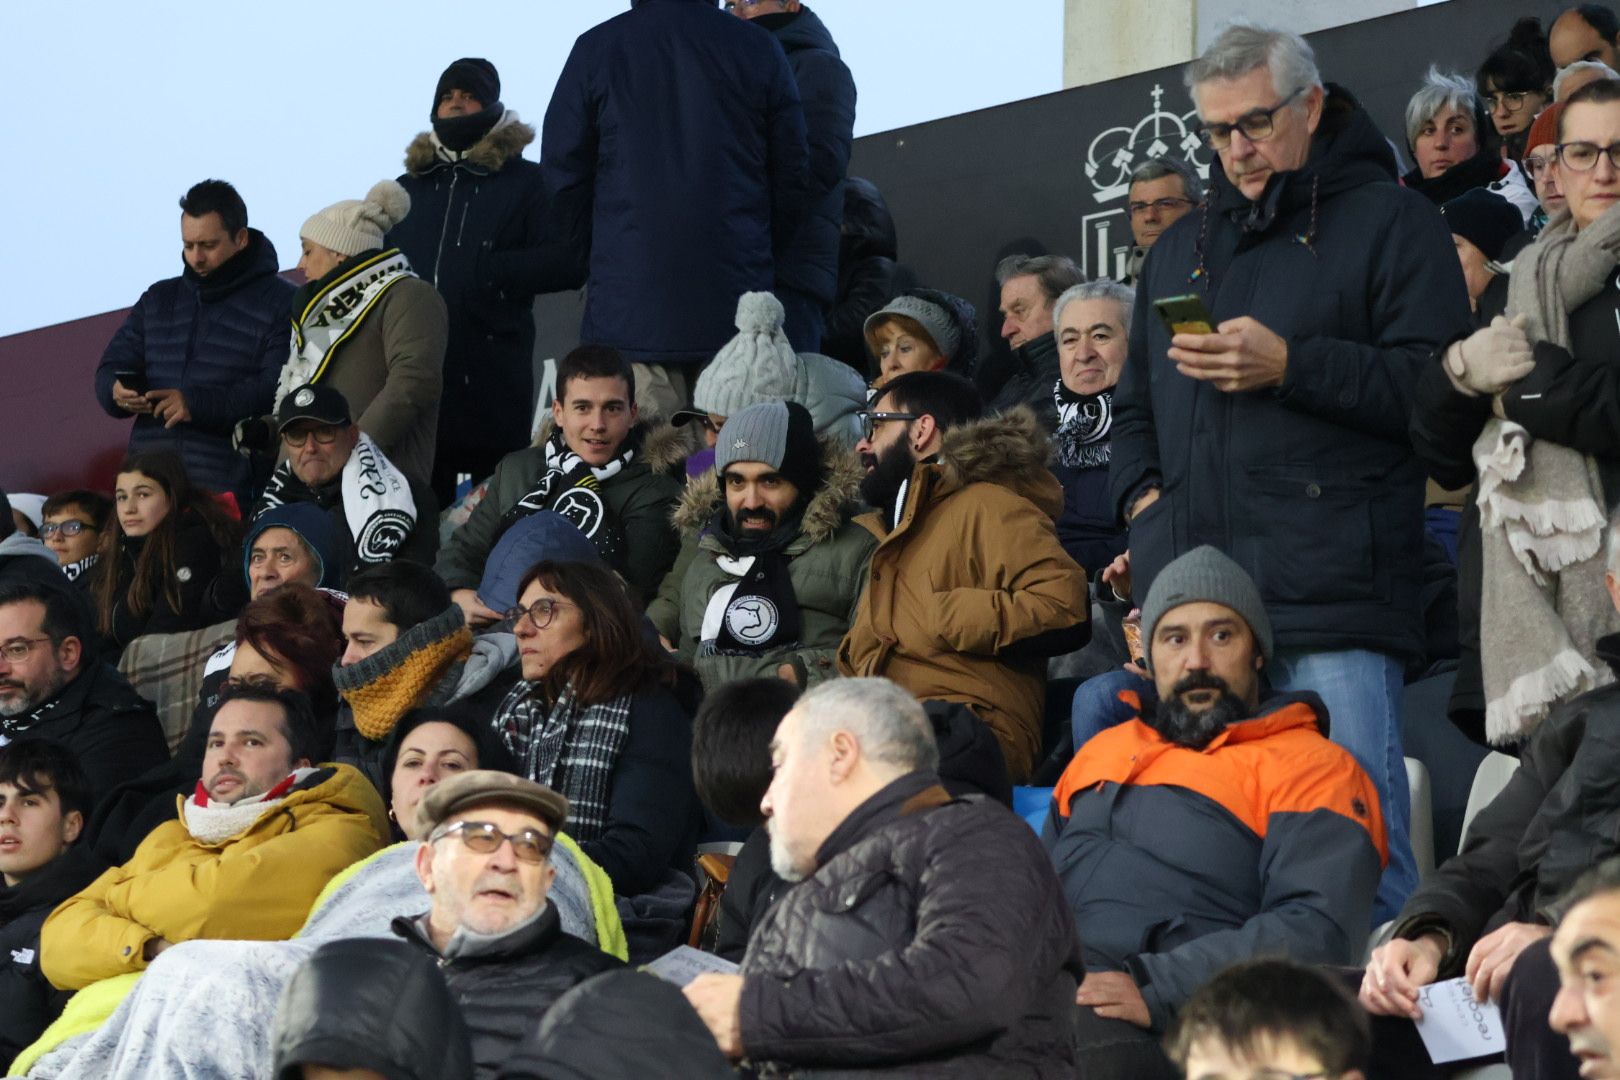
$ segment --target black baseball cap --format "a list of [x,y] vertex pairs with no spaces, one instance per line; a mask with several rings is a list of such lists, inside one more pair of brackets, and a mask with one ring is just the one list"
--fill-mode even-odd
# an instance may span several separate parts
[[294,422],[306,420],[328,425],[345,427],[351,424],[352,420],[347,400],[338,390],[322,385],[306,384],[289,392],[282,400],[275,416],[276,429],[279,434]]

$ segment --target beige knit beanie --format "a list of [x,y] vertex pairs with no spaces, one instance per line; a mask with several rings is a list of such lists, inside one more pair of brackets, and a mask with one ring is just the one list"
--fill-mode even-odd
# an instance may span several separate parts
[[406,217],[412,201],[405,189],[394,180],[382,180],[372,187],[363,200],[342,200],[309,217],[300,229],[300,237],[344,256],[353,256],[365,251],[384,247],[384,235]]

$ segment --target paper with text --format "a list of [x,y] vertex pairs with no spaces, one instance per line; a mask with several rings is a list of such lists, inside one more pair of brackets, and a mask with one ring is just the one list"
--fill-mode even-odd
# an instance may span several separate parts
[[681,945],[646,965],[644,970],[678,986],[684,987],[699,975],[709,972],[730,974],[738,972],[738,965],[714,954],[701,951],[686,945]]
[[1505,1042],[1498,1005],[1490,1002],[1476,1003],[1467,980],[1461,977],[1429,984],[1421,988],[1418,1001],[1424,1017],[1416,1025],[1433,1063],[1440,1064],[1500,1053],[1504,1050]]

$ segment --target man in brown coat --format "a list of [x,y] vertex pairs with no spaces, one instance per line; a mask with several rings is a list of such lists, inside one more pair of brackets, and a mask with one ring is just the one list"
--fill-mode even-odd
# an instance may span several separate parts
[[878,510],[858,519],[881,540],[872,557],[869,581],[837,659],[844,675],[888,677],[926,702],[947,702],[963,707],[994,731],[1013,783],[1027,779],[1040,752],[1046,658],[1081,647],[1090,636],[1085,572],[1062,550],[1053,522],[1062,505],[1062,488],[1045,467],[1048,440],[1027,408],[983,419],[979,395],[965,379],[942,372],[918,372],[893,380],[864,416],[866,437],[857,445],[867,469],[861,495]]

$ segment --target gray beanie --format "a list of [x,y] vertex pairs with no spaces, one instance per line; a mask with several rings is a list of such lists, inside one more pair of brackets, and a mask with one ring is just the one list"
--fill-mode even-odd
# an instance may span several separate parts
[[760,462],[775,470],[806,494],[820,488],[823,480],[820,448],[810,413],[803,406],[793,402],[767,402],[750,406],[730,416],[719,432],[715,450],[715,473],[722,477],[728,467],[737,462]]
[[372,187],[364,200],[343,200],[316,213],[306,220],[298,233],[301,237],[341,255],[350,256],[384,247],[384,235],[403,220],[409,212],[411,200],[405,189],[394,180],[383,180]]
[[740,297],[735,320],[739,333],[716,353],[715,358],[698,377],[692,394],[695,409],[729,418],[748,406],[764,402],[789,400],[794,391],[798,369],[798,357],[782,328],[785,315],[781,302],[768,292],[748,292]]
[[873,338],[875,330],[890,317],[899,316],[910,319],[919,324],[931,340],[937,352],[948,361],[954,361],[961,343],[959,329],[944,307],[921,298],[907,295],[900,295],[890,300],[884,307],[866,318],[862,331],[875,358],[877,350]]
[[1222,605],[1237,612],[1249,626],[1265,659],[1269,662],[1273,651],[1272,628],[1258,589],[1249,575],[1233,560],[1212,546],[1203,545],[1175,559],[1155,578],[1142,608],[1141,620],[1144,651],[1151,661],[1151,643],[1156,625],[1169,610],[1191,603],[1208,602]]

